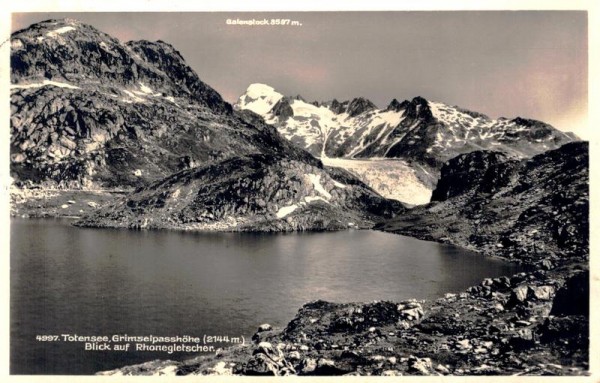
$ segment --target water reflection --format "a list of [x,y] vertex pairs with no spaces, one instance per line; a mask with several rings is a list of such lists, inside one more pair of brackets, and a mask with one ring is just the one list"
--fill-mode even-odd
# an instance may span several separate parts
[[34,335],[72,333],[85,335],[138,334],[176,335],[213,333],[233,336],[250,335],[258,324],[266,322],[283,327],[306,301],[324,299],[338,302],[436,298],[445,292],[461,290],[485,277],[516,273],[516,266],[488,259],[452,247],[374,231],[351,231],[328,233],[267,234],[151,232],[87,229],[76,228],[57,220],[13,220],[11,224],[11,373],[83,374],[167,356],[163,354],[151,354],[83,352],[81,345],[64,343],[52,344],[35,341]]

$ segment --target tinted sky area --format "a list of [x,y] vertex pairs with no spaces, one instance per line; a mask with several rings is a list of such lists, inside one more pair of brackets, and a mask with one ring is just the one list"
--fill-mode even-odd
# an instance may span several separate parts
[[[166,41],[175,46],[203,80],[221,93],[226,100],[234,102],[251,82],[267,83],[286,95],[301,94],[306,100],[344,100],[363,95],[383,108],[394,98],[401,100],[417,96],[486,113],[491,117],[524,117],[542,120],[562,129],[586,137],[588,76],[587,55],[587,13],[583,11],[474,11],[456,12],[311,12],[255,13],[25,13],[13,15],[13,31],[45,19],[68,17],[87,23],[123,41],[144,39]],[[246,26],[226,25],[226,19],[246,19],[282,18],[300,22],[302,26]]]

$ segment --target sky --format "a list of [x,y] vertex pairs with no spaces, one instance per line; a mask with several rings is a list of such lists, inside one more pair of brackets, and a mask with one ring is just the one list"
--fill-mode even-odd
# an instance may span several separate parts
[[[309,12],[257,13],[222,12],[186,13],[14,13],[12,19],[12,32],[45,19],[68,17],[87,23],[121,40],[163,40],[175,46],[202,80],[214,88],[229,102],[234,102],[252,82],[266,83],[285,95],[301,95],[308,100],[345,100],[361,96],[384,108],[394,97],[401,101],[418,96],[484,113],[493,118],[520,116],[544,121],[564,131],[572,131],[584,138],[590,137],[587,126],[588,96],[588,24],[586,11],[441,11],[435,12],[395,11],[391,12]],[[288,19],[302,24],[293,26],[253,26],[227,25],[226,19]]]

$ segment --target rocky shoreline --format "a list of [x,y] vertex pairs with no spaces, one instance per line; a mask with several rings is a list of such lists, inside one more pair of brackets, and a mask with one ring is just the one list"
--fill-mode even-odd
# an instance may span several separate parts
[[550,271],[523,272],[509,277],[487,279],[461,293],[449,293],[434,301],[409,300],[401,302],[379,301],[364,303],[334,303],[318,301],[305,304],[291,322],[283,329],[273,329],[268,323],[259,326],[251,344],[222,350],[215,355],[205,355],[181,362],[159,360],[98,373],[102,375],[262,375],[270,376],[295,375],[379,375],[387,376],[420,375],[587,375],[589,366],[589,309],[586,298],[589,294],[589,273],[585,264],[576,263]]
[[[214,355],[203,355],[184,361],[159,360],[97,373],[103,375],[380,375],[388,376],[407,375],[587,375],[589,366],[589,274],[587,256],[563,258],[550,265],[541,262],[529,271],[510,276],[484,280],[462,292],[450,292],[436,300],[424,301],[411,300],[400,302],[380,301],[364,303],[336,303],[317,301],[305,304],[285,328],[273,328],[266,324],[259,327],[250,344],[223,349]],[[61,218],[92,212],[122,195],[99,191],[21,189],[12,193],[12,216]],[[487,250],[481,256],[493,256],[506,260],[502,248]]]
[[11,187],[10,192],[10,217],[29,218],[78,218],[91,213],[102,206],[111,202],[127,193],[129,191],[107,190],[72,190],[40,188],[23,188]]

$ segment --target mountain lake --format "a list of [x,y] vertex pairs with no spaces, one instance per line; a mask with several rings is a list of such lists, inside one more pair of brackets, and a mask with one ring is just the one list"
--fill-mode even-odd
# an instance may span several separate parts
[[98,350],[99,343],[78,341],[78,337],[152,336],[229,337],[229,344],[247,343],[260,324],[268,323],[275,327],[285,327],[305,302],[319,299],[338,302],[349,302],[381,300],[435,299],[449,292],[460,292],[485,278],[513,274],[521,270],[517,265],[479,255],[454,247],[381,232],[353,230],[338,232],[263,234],[249,233],[204,233],[76,228],[66,219],[11,219],[10,324],[11,374],[88,374],[156,359],[184,360],[198,353],[122,350]]

